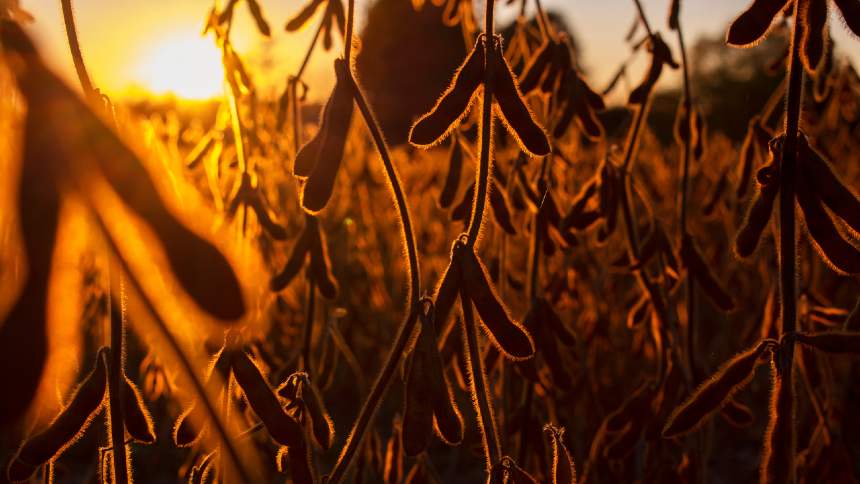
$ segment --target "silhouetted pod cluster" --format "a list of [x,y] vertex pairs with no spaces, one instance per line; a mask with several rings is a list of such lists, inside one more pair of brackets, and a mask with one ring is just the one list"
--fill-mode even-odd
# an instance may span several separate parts
[[328,249],[325,236],[320,225],[319,219],[315,216],[306,214],[305,219],[305,226],[301,234],[293,246],[284,268],[281,272],[272,277],[269,288],[274,291],[280,291],[287,287],[305,264],[309,256],[308,274],[310,278],[316,285],[322,295],[329,299],[336,298],[338,290],[338,285],[331,272],[331,264],[328,254]]
[[468,111],[475,93],[483,85],[487,69],[491,69],[493,82],[492,88],[495,104],[495,111],[507,129],[520,145],[523,150],[534,156],[543,156],[550,152],[549,142],[545,133],[526,104],[517,81],[507,61],[501,53],[501,38],[495,37],[489,41],[481,34],[464,62],[457,70],[451,83],[431,111],[417,120],[410,131],[409,140],[413,145],[426,148],[440,142],[457,126]]
[[[9,480],[17,482],[29,479],[39,467],[61,454],[85,432],[95,415],[103,408],[107,391],[108,357],[111,351],[107,348],[101,348],[97,354],[93,370],[83,379],[62,410],[47,427],[28,438],[8,464],[7,473]],[[136,386],[126,378],[123,399],[123,419],[126,429],[133,440],[145,444],[154,443],[156,439],[152,420]]]

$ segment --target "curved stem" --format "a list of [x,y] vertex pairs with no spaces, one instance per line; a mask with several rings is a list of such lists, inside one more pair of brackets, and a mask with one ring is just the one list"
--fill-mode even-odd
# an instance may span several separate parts
[[369,425],[372,420],[393,376],[417,320],[417,311],[411,310],[409,315],[400,328],[382,370],[376,380],[360,412],[334,467],[331,472],[326,483],[333,484],[340,482],[343,478],[351,463]]
[[490,403],[490,396],[486,381],[486,374],[478,343],[477,326],[472,309],[472,304],[465,292],[461,289],[461,306],[463,314],[463,329],[469,362],[468,366],[471,389],[474,400],[477,404],[477,416],[479,427],[482,433],[488,475],[491,474],[493,467],[501,460],[501,447],[496,429],[493,407]]
[[77,34],[71,0],[61,0],[62,12],[69,45],[75,69],[85,97],[91,101],[97,100],[97,94],[92,84],[84,62]]
[[493,18],[494,0],[486,0],[485,21],[485,41],[486,65],[484,73],[484,84],[482,96],[482,109],[480,147],[480,159],[476,177],[476,188],[472,211],[472,216],[468,231],[467,246],[471,248],[475,245],[482,225],[488,192],[489,180],[492,158],[491,154],[493,125],[492,101],[494,81],[493,60],[495,55],[502,55],[496,51],[494,39],[494,23]]
[[[352,84],[355,101],[381,157],[397,208],[402,230],[402,237],[408,257],[408,309],[407,315],[400,327],[386,361],[369,394],[355,422],[345,445],[326,482],[332,484],[340,482],[348,469],[377,410],[387,390],[417,320],[417,310],[419,306],[420,282],[420,270],[417,249],[410,215],[404,191],[378,123],[350,69],[349,79]],[[353,20],[354,0],[349,0],[349,10],[348,33]]]
[[420,293],[420,272],[417,249],[411,218],[407,202],[397,170],[392,161],[380,127],[360,87],[354,77],[350,73],[350,79],[353,85],[354,98],[369,130],[383,163],[392,193],[396,203],[401,224],[402,235],[408,259],[408,275],[410,280],[409,295],[410,306],[417,306]]

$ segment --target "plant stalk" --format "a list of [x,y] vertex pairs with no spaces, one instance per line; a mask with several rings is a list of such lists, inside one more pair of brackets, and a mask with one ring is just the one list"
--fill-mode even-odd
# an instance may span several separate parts
[[108,366],[108,400],[110,440],[113,455],[111,460],[112,464],[113,477],[112,482],[121,483],[130,482],[127,448],[125,444],[123,409],[122,400],[129,397],[123,395],[124,379],[125,325],[125,306],[123,284],[122,278],[115,271],[111,271],[111,276],[116,284],[117,297],[114,303],[120,307],[113,307],[110,314],[111,342],[110,360]]
[[490,402],[491,396],[486,381],[486,374],[478,343],[477,324],[475,320],[472,308],[472,303],[461,288],[461,306],[463,314],[463,328],[465,343],[467,349],[469,362],[468,368],[471,389],[473,397],[477,404],[477,419],[482,435],[486,459],[487,474],[490,475],[494,466],[500,462],[501,456],[501,447],[496,428],[493,407]]
[[491,152],[492,144],[493,121],[492,106],[494,83],[493,60],[495,55],[502,55],[496,49],[494,38],[494,0],[486,0],[484,45],[486,56],[486,65],[483,84],[480,147],[480,157],[478,169],[476,175],[476,188],[466,245],[470,248],[474,247],[481,230],[488,192],[492,156]]
[[[794,389],[793,368],[795,343],[793,338],[782,336],[791,335],[796,331],[797,319],[796,281],[797,275],[795,200],[795,179],[800,119],[802,107],[804,73],[799,54],[802,32],[797,22],[800,6],[796,0],[794,10],[794,22],[788,67],[788,82],[786,94],[785,138],[783,146],[779,174],[780,178],[779,201],[779,250],[778,254],[780,285],[782,326],[780,335],[784,345],[779,352],[777,368],[782,377],[783,385],[788,385],[787,391],[794,398]],[[788,421],[792,428],[790,441],[781,444],[789,447],[789,455],[793,458],[795,454],[794,428],[795,422],[795,405],[791,405]],[[790,482],[794,482],[794,472],[791,468],[788,473]]]
[[327,480],[331,484],[338,483],[343,479],[386,392],[418,318],[420,286],[420,271],[417,248],[407,202],[396,168],[392,161],[380,127],[360,87],[352,74],[350,55],[351,38],[354,19],[354,0],[349,0],[347,27],[345,47],[345,57],[349,63],[349,78],[353,88],[354,99],[381,157],[397,208],[401,226],[402,236],[408,259],[408,307],[407,314],[399,329],[385,363],[360,411],[347,440]]

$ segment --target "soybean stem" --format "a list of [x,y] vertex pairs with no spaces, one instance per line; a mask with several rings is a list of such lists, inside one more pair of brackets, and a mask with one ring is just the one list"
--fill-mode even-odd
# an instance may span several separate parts
[[463,328],[469,363],[468,369],[473,397],[477,403],[478,421],[482,434],[488,474],[492,472],[493,467],[501,460],[501,448],[496,429],[493,407],[490,403],[490,396],[486,381],[486,375],[480,350],[478,344],[477,326],[472,309],[472,303],[462,288],[461,290],[461,306],[463,314]]
[[112,461],[113,475],[113,482],[123,483],[130,482],[127,464],[127,450],[124,441],[124,424],[122,399],[129,397],[123,395],[124,379],[123,363],[125,342],[124,337],[125,306],[123,284],[121,277],[114,271],[110,271],[116,285],[117,303],[118,308],[112,308],[110,315],[111,331],[111,346],[108,378],[110,437],[113,455]]
[[[396,168],[392,161],[380,127],[373,113],[352,73],[351,64],[348,64],[349,76],[356,104],[374,141],[383,163],[398,211],[402,232],[402,237],[408,257],[408,305],[407,314],[399,329],[385,363],[357,417],[349,436],[327,481],[331,484],[338,483],[344,477],[390,383],[417,320],[417,310],[419,306],[420,282],[420,271],[417,248],[407,202]],[[345,57],[349,63],[352,30],[354,19],[354,0],[349,0],[345,52]]]
[[487,198],[490,172],[492,160],[491,156],[493,121],[492,106],[494,79],[493,65],[495,55],[501,55],[496,50],[496,45],[494,41],[494,23],[493,18],[494,0],[486,0],[485,21],[485,31],[484,44],[486,63],[484,74],[484,86],[482,96],[482,109],[480,147],[480,157],[478,169],[476,175],[476,188],[472,211],[472,217],[470,222],[466,244],[470,248],[474,247],[480,233]]
[[[799,56],[801,33],[797,19],[801,2],[795,1],[794,22],[787,76],[788,80],[786,96],[785,139],[783,146],[779,174],[780,178],[779,201],[779,250],[778,254],[780,283],[782,330],[780,336],[793,334],[796,330],[797,309],[796,304],[796,225],[794,204],[795,192],[795,177],[800,119],[803,93],[803,69]],[[780,349],[777,367],[787,391],[794,397],[793,380],[794,338],[782,338],[785,346]],[[785,416],[792,428],[790,435],[794,436],[795,405],[790,405],[790,415]],[[795,452],[793,438],[779,444],[789,446],[788,453],[793,460]],[[793,476],[794,472],[789,472],[789,476]]]

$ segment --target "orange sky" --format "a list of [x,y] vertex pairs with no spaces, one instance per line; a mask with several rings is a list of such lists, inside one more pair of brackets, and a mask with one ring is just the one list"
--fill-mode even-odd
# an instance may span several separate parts
[[[162,90],[186,76],[204,77],[195,81],[202,86],[214,84],[205,75],[207,64],[200,53],[212,39],[195,40],[213,0],[73,0],[84,54],[95,83],[112,97],[128,93],[131,87],[140,86]],[[628,52],[623,37],[634,16],[633,0],[544,0],[546,8],[562,12],[575,30],[584,49],[584,63],[596,85],[604,85]],[[274,30],[270,41],[256,33],[244,5],[237,10],[237,25],[232,36],[237,49],[251,66],[259,84],[269,91],[279,89],[288,73],[296,71],[313,29],[291,34],[283,30],[284,23],[304,3],[300,0],[259,0]],[[47,59],[69,78],[74,74],[66,45],[59,0],[21,0],[22,6],[36,16],[36,23],[31,26]],[[721,35],[731,18],[742,10],[749,0],[684,0],[682,13],[687,37],[693,38],[703,35]],[[316,54],[306,76],[313,86],[312,95],[323,96],[331,80],[330,65],[323,54]],[[851,37],[838,22],[832,22],[834,35],[841,48],[856,62],[860,59],[860,40]],[[655,29],[666,30],[665,21],[669,0],[644,0],[645,9]],[[519,7],[508,7],[499,1],[497,20],[501,22],[511,18]],[[358,0],[358,20],[360,24],[368,1]],[[159,79],[155,71],[174,72],[173,78]],[[644,68],[641,63],[633,66],[632,78],[638,79],[638,71]],[[177,42],[180,38],[183,49],[167,48]],[[669,84],[677,80],[669,78],[662,82]]]

